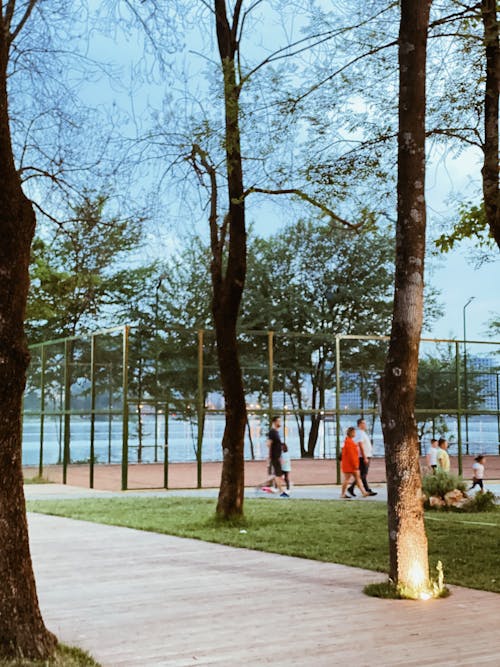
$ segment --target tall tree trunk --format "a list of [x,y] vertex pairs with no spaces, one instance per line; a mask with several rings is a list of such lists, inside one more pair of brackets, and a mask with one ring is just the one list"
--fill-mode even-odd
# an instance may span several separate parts
[[8,43],[5,28],[1,25],[0,49],[0,190],[0,457],[0,657],[22,656],[37,659],[45,659],[53,653],[57,640],[45,627],[40,613],[29,546],[24,494],[21,455],[21,438],[22,400],[29,357],[24,334],[24,319],[29,281],[30,248],[35,226],[35,216],[31,204],[24,195],[14,163],[9,126],[7,84]]
[[499,29],[497,6],[497,0],[482,0],[481,5],[482,18],[484,29],[484,39],[486,62],[486,75],[484,113],[484,162],[482,170],[484,207],[491,234],[500,249],[500,211],[499,170],[499,124],[498,120],[500,83],[500,62]]
[[309,432],[307,445],[307,449],[305,453],[305,457],[310,458],[314,458],[315,450],[319,435],[320,426],[322,422],[322,418],[321,414],[314,413],[310,415],[310,428]]
[[391,579],[399,585],[415,590],[428,586],[428,557],[420,477],[418,433],[414,414],[420,337],[422,328],[426,213],[424,189],[425,179],[425,97],[427,33],[431,0],[402,0],[399,40],[399,74],[400,88],[399,107],[397,211],[395,287],[391,337],[382,380],[382,424],[386,453],[386,468],[388,495],[388,520]]
[[[239,102],[240,88],[236,79],[235,57],[238,47],[237,35],[241,0],[237,0],[234,6],[231,26],[228,21],[225,0],[215,0],[214,4],[218,45],[224,82],[226,159],[228,211],[222,226],[221,236],[215,235],[214,225],[211,224],[212,263],[211,268],[213,291],[212,307],[216,334],[218,360],[225,403],[226,421],[222,444],[223,454],[221,481],[216,514],[225,518],[241,515],[243,511],[244,485],[244,435],[247,416],[242,373],[239,360],[236,327],[246,273],[246,244],[245,211],[239,122]],[[227,259],[225,263],[225,229],[229,234]]]

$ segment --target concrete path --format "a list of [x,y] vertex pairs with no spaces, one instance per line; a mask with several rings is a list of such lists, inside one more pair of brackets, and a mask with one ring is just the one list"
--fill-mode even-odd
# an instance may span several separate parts
[[440,667],[499,665],[500,645],[500,595],[454,587],[450,599],[422,602],[381,600],[363,596],[362,586],[385,576],[355,568],[234,548],[118,527],[100,525],[63,518],[29,514],[31,547],[42,611],[47,626],[64,642],[87,649],[105,667],[173,667],[216,666],[333,667],[337,665]]
[[[198,490],[193,489],[126,491],[128,492],[98,490],[81,487],[59,484],[38,484],[34,485],[24,485],[26,500],[114,497],[143,497],[147,496],[164,497],[174,496],[208,498],[217,498],[219,488],[206,488]],[[278,494],[266,493],[258,490],[254,487],[245,488],[245,498],[257,498],[288,502],[294,498],[311,499],[339,500],[340,492],[340,487],[335,485],[309,485],[305,486],[296,486],[292,488],[290,499],[281,499]],[[357,498],[346,502],[387,502],[387,490],[385,484],[371,484],[372,489],[377,492],[376,496],[361,498],[358,490],[356,489]],[[492,483],[487,482],[485,488],[490,490],[500,497],[500,483],[496,482]]]

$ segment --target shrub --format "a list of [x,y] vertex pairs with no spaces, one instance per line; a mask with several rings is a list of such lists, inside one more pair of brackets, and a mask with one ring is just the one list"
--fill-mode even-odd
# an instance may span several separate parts
[[459,476],[439,470],[433,474],[425,475],[422,481],[422,489],[427,498],[434,496],[444,499],[445,494],[456,489],[465,492],[466,490],[466,483]]
[[485,512],[494,510],[496,507],[496,499],[494,494],[490,490],[485,492],[479,492],[471,498],[462,506],[461,510],[467,512]]

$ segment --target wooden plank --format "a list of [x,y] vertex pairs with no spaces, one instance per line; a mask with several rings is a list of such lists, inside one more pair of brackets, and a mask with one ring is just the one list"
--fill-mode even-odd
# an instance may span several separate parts
[[122,528],[33,514],[29,516],[31,545],[41,606],[46,624],[62,641],[85,648],[106,667],[171,667],[255,665],[332,667],[340,664],[399,666],[500,665],[500,597],[495,594],[455,587],[451,598],[422,602],[379,600],[362,595],[363,584],[382,579],[383,575],[345,566],[252,551]]

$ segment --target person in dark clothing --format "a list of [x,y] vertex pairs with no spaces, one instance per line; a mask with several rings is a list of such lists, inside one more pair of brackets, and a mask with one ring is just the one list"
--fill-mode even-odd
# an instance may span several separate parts
[[282,444],[279,433],[279,430],[281,426],[281,421],[280,417],[273,417],[268,436],[267,445],[269,449],[269,460],[275,476],[275,482],[278,488],[281,497],[288,497],[288,494],[285,489],[283,483],[283,473],[281,465]]

